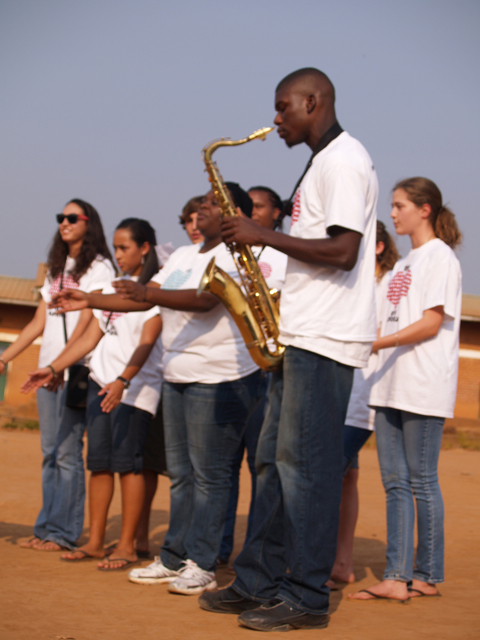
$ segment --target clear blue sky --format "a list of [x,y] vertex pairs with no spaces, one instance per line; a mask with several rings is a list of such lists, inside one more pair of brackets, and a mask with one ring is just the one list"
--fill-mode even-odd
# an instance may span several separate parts
[[[436,181],[456,215],[466,240],[458,253],[464,272],[464,292],[480,294],[478,246],[480,234],[477,187],[480,181],[480,2],[476,0],[214,0],[195,1],[123,0],[3,0],[0,6],[1,151],[0,208],[2,227],[1,274],[34,277],[38,261],[43,261],[56,228],[54,217],[73,196],[89,200],[100,212],[110,242],[114,226],[125,216],[148,218],[156,229],[159,242],[187,243],[177,217],[188,198],[209,190],[199,152],[208,141],[223,136],[240,138],[272,122],[274,87],[284,75],[303,66],[315,66],[328,74],[337,88],[337,114],[341,125],[364,144],[373,158],[380,180],[379,218],[389,223],[390,189],[398,179],[422,174]],[[287,198],[310,153],[305,146],[289,150],[274,132],[265,141],[217,152],[215,157],[226,180],[238,181],[245,187],[265,183]],[[401,239],[400,249],[405,255],[409,243]]]

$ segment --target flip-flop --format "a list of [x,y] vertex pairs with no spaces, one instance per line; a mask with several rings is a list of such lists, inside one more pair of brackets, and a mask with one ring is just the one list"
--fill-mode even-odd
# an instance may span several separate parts
[[365,599],[354,598],[350,598],[350,600],[357,601],[361,602],[370,601],[382,600],[394,603],[406,604],[406,603],[410,602],[410,597],[404,600],[393,598],[376,594],[366,589],[362,589],[357,593],[366,593],[371,596],[371,598]]
[[97,566],[98,570],[107,572],[112,571],[119,571],[124,570],[129,567],[133,565],[139,564],[138,559],[131,561],[125,558],[115,558],[108,561],[111,562],[115,562],[120,561],[126,563],[118,567],[112,567],[110,568],[106,566]]
[[441,597],[441,595],[437,590],[437,593],[433,594],[429,594],[417,589],[410,587],[409,586],[408,591],[409,593],[414,592],[420,595],[416,596],[412,596],[415,598],[416,597]]
[[72,554],[77,553],[83,554],[81,557],[75,558],[60,557],[60,560],[67,562],[75,563],[76,562],[81,562],[87,560],[100,560],[103,558],[96,556],[94,556],[85,551],[81,549],[78,549],[71,551]]

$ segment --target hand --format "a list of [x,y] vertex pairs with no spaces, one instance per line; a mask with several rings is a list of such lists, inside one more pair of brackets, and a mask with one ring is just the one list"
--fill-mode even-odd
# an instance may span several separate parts
[[[54,375],[49,367],[45,367],[28,374],[28,378],[24,383],[21,388],[21,392],[26,394],[32,391],[36,391],[42,387],[46,387],[49,388],[55,378],[59,377]],[[62,377],[63,380],[63,374]]]
[[221,227],[222,239],[226,244],[233,244],[231,243],[254,245],[263,244],[261,235],[263,228],[255,222],[248,218],[238,216],[234,217],[226,217],[222,219]]
[[378,353],[379,349],[380,349],[379,340],[375,340],[372,345],[372,349],[371,353],[373,354]]
[[123,383],[119,380],[116,380],[111,383],[109,383],[99,391],[98,396],[105,395],[105,396],[101,403],[102,412],[109,413],[118,406],[122,398],[125,388]]
[[122,298],[130,300],[141,303],[145,302],[146,298],[146,287],[143,285],[133,281],[129,280],[120,279],[113,282],[112,284],[115,290]]
[[64,384],[64,373],[63,371],[54,376],[53,378],[47,386],[47,390],[55,393],[60,386],[63,390]]
[[59,314],[67,312],[80,310],[88,308],[88,294],[78,289],[65,289],[60,291],[57,295],[53,297],[51,302],[48,305],[48,307],[57,309],[57,313]]
[[6,371],[7,365],[1,361],[0,362],[0,375],[1,375]]

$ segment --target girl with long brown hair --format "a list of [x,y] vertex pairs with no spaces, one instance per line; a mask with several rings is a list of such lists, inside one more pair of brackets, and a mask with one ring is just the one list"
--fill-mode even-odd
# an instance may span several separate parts
[[[56,217],[58,229],[54,237],[47,261],[48,270],[44,285],[41,290],[41,299],[34,317],[21,333],[15,343],[5,350],[0,358],[0,374],[4,371],[6,365],[23,351],[37,338],[43,334],[38,366],[46,366],[64,349],[66,341],[70,343],[83,333],[92,316],[91,310],[69,313],[62,317],[46,307],[53,297],[61,288],[78,288],[100,292],[113,278],[115,274],[99,215],[93,206],[81,199],[72,199]],[[67,384],[63,385],[63,379],[57,378],[54,383],[37,391],[37,399],[43,459],[42,472],[42,488],[43,504],[34,527],[34,537],[20,545],[25,548],[47,551],[73,549],[83,527],[85,490],[83,458],[82,454],[85,423],[85,411],[66,407]]]

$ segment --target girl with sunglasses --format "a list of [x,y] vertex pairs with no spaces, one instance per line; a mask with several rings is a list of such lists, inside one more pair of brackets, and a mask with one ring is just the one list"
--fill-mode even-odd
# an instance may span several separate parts
[[[47,261],[48,270],[44,285],[41,290],[41,299],[33,319],[23,330],[16,341],[4,351],[0,359],[0,374],[4,371],[8,363],[21,353],[37,338],[43,334],[38,364],[42,367],[51,362],[65,348],[65,333],[69,344],[82,334],[92,317],[92,312],[88,310],[69,313],[62,317],[46,307],[52,298],[60,289],[72,287],[99,293],[114,277],[114,271],[99,215],[93,206],[81,199],[73,199],[65,207],[62,213],[57,215],[58,229],[54,237]],[[49,385],[40,388],[37,393],[37,399],[43,459],[42,470],[42,487],[43,505],[34,526],[34,537],[20,545],[25,548],[47,551],[57,551],[63,549],[73,549],[83,527],[85,490],[83,458],[82,454],[85,423],[85,411],[66,407],[66,387],[63,383],[63,378],[59,377]]]
[[[54,376],[94,349],[91,360],[87,407],[87,425],[88,441],[87,468],[91,471],[89,499],[90,507],[90,533],[88,542],[79,548],[63,555],[61,560],[73,562],[94,558],[102,559],[97,568],[110,571],[122,569],[137,561],[134,541],[145,495],[145,482],[143,473],[143,453],[147,432],[160,399],[161,377],[161,345],[157,342],[162,326],[159,308],[155,306],[145,311],[130,313],[118,313],[96,310],[84,334],[45,367],[31,374],[23,389],[27,391],[50,382]],[[159,265],[155,249],[156,243],[155,232],[148,222],[135,218],[128,218],[119,224],[114,235],[115,259],[125,278],[144,284],[158,273]],[[119,473],[122,492],[122,527],[119,543],[109,556],[105,559],[104,539],[108,511],[114,488],[114,473]],[[106,294],[115,292],[110,284],[103,289]]]

